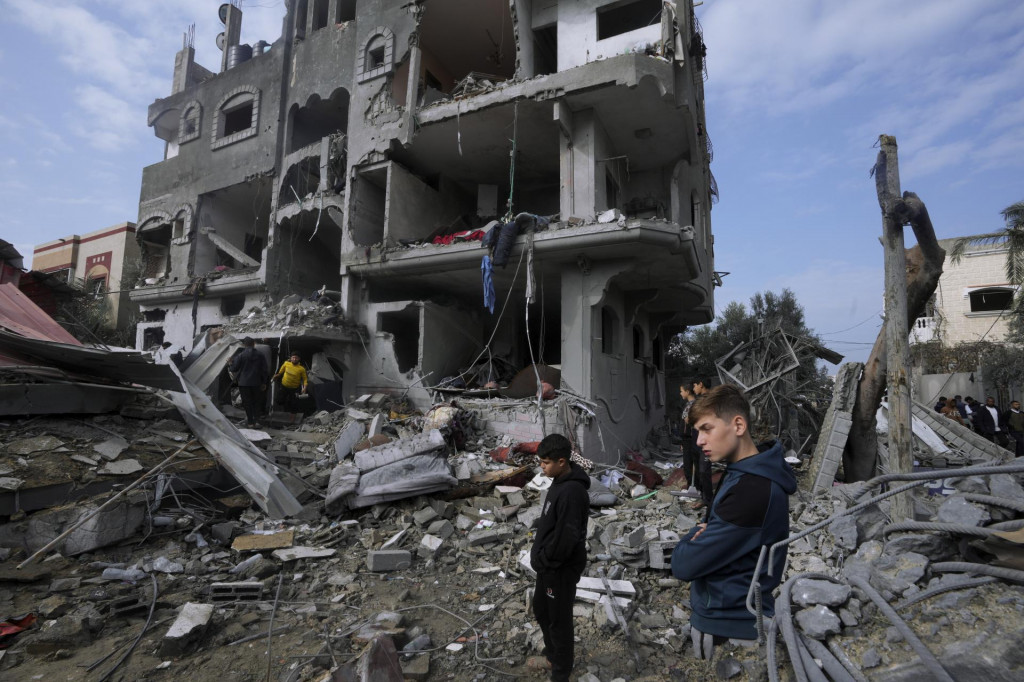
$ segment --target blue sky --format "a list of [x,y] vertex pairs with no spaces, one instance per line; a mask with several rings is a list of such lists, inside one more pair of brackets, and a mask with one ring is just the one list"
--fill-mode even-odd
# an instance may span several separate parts
[[[715,297],[719,311],[732,300],[745,302],[757,291],[791,288],[805,308],[808,324],[850,359],[864,359],[879,327],[882,298],[881,220],[870,172],[881,132],[898,137],[902,188],[917,192],[928,206],[940,239],[1001,228],[1000,210],[1024,196],[1024,4],[1018,0],[706,0],[697,10],[708,48],[707,118],[721,200],[712,211],[717,270],[730,272]],[[34,244],[135,219],[142,167],[161,160],[163,145],[146,125],[146,105],[169,93],[174,56],[189,24],[196,23],[197,61],[215,70],[220,58],[213,39],[221,29],[216,13],[220,0],[0,0],[0,198],[4,205],[0,234],[28,256]],[[280,36],[282,0],[244,2],[243,43]]]

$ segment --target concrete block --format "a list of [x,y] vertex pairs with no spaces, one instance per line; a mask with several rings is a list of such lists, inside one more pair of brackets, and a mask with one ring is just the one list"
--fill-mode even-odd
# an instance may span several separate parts
[[525,509],[520,509],[517,518],[519,522],[528,528],[533,528],[537,524],[542,512],[542,507],[539,505],[534,505]]
[[405,569],[411,567],[412,556],[410,552],[405,550],[376,550],[367,553],[367,566],[368,570],[376,572],[381,572]]
[[472,531],[468,534],[467,539],[469,546],[477,546],[497,542],[502,542],[507,540],[512,537],[513,533],[509,530],[504,528],[493,528],[486,530]]
[[438,514],[430,505],[419,510],[413,514],[413,521],[419,526],[427,526],[439,518]]
[[369,398],[367,402],[367,406],[374,409],[380,409],[389,398],[388,394],[376,393]]
[[[459,514],[456,518],[455,524],[458,529],[463,531],[471,529],[476,523],[476,521],[468,516],[461,514]],[[539,516],[539,510],[538,512],[538,518]]]
[[162,656],[172,656],[181,654],[187,646],[197,639],[204,633],[210,622],[214,608],[212,604],[200,604],[188,602],[182,606],[176,619],[167,632],[162,642],[160,650]]
[[69,578],[58,578],[53,580],[49,585],[48,592],[52,593],[57,592],[62,592],[74,590],[80,587],[81,582],[81,578],[73,577]]
[[506,500],[509,505],[516,505],[521,506],[525,505],[525,499],[522,493],[518,491],[506,495]]
[[214,583],[210,585],[210,594],[211,600],[215,602],[226,601],[257,601],[262,598],[263,586],[262,582],[234,582],[232,583]]
[[428,526],[427,531],[429,534],[434,535],[442,539],[446,539],[454,533],[454,526],[448,521],[444,519],[440,519],[435,521]]
[[638,547],[644,542],[645,536],[645,529],[641,526],[623,536],[626,545],[632,548]]
[[386,417],[382,414],[378,414],[373,417],[366,437],[372,437],[382,433],[383,427],[386,422]]
[[402,674],[405,679],[419,681],[428,679],[430,670],[430,654],[421,654],[401,662]]
[[434,498],[429,498],[428,503],[435,511],[439,517],[451,520],[455,514],[455,507],[449,502]]
[[365,431],[364,425],[359,422],[350,422],[346,426],[340,433],[335,442],[335,454],[338,461],[341,461],[350,455],[354,446],[362,439]]
[[443,540],[439,537],[427,534],[422,538],[418,552],[418,555],[423,558],[429,560],[435,557],[443,544]]

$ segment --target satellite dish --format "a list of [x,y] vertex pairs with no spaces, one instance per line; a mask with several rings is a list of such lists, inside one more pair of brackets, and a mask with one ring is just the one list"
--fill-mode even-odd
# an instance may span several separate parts
[[228,12],[229,7],[229,3],[223,3],[219,8],[218,12],[221,23],[226,23]]
[[216,44],[218,48],[223,51],[225,48],[225,42],[226,40],[224,31],[217,35],[216,40]]

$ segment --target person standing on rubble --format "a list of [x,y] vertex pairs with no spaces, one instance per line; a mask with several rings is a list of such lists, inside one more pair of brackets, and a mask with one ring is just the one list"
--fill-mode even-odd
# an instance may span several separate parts
[[[778,441],[760,449],[754,444],[750,431],[750,405],[739,388],[727,384],[716,387],[698,399],[690,412],[690,424],[696,429],[698,445],[711,462],[727,464],[727,468],[705,522],[694,527],[675,547],[671,561],[673,576],[690,582],[691,617],[690,622],[695,656],[710,660],[715,646],[728,639],[757,640],[755,617],[746,609],[746,599],[762,547],[771,546],[789,535],[788,496],[797,490],[796,478],[783,457],[783,447]],[[787,554],[784,546],[774,557],[771,574],[766,561],[758,577],[765,616],[774,616],[773,590],[780,584]]]
[[1014,440],[1014,449],[1015,457],[1021,457],[1024,453],[1024,412],[1021,411],[1021,405],[1019,401],[1013,400],[1010,404],[1010,409],[1004,414],[1004,422],[1008,430],[1010,438]]
[[701,454],[695,443],[695,435],[688,421],[689,412],[697,396],[684,383],[679,389],[682,405],[680,412],[682,448],[682,463],[683,471],[688,486],[697,487],[696,474],[699,470],[698,461]]
[[305,368],[298,353],[292,353],[289,360],[285,361],[274,376],[274,380],[280,378],[281,390],[281,401],[288,412],[298,412],[297,396],[300,392],[304,395],[307,389],[308,376]]
[[588,520],[590,477],[580,466],[569,460],[572,455],[570,440],[559,434],[550,434],[539,443],[537,454],[543,474],[554,480],[544,500],[530,557],[532,569],[538,574],[532,603],[535,616],[542,630],[545,647],[542,657],[533,657],[526,662],[530,668],[550,671],[550,679],[555,682],[568,682],[574,663],[574,633],[573,610],[577,584],[585,568],[587,559],[586,532]]
[[1004,448],[1008,446],[1006,427],[1001,410],[996,406],[994,397],[988,396],[984,405],[975,410],[974,422],[977,432],[986,439]]
[[243,350],[235,356],[230,365],[230,372],[236,379],[246,416],[246,423],[249,428],[256,427],[261,420],[265,404],[265,392],[267,387],[269,372],[266,361],[261,353],[256,349],[254,339],[247,337],[242,340]]
[[[710,509],[714,495],[713,477],[714,473],[711,461],[700,451],[700,447],[696,444],[697,432],[690,425],[695,451],[695,475],[696,481],[694,485],[701,494],[701,502],[697,505],[698,509],[702,504],[705,509]],[[693,383],[693,393],[698,399],[710,391],[709,380],[701,378]]]

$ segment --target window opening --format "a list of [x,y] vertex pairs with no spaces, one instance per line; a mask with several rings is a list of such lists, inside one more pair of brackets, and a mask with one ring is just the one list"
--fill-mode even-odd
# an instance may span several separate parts
[[632,335],[633,347],[632,356],[634,360],[642,360],[643,342],[643,332],[639,326],[634,325],[632,329]]
[[336,23],[342,23],[354,20],[356,17],[356,0],[338,0]]
[[165,333],[163,326],[156,326],[143,329],[143,348],[148,349],[156,346],[160,346],[164,343]]
[[606,203],[606,209],[617,208],[619,205],[619,192],[618,185],[610,172],[606,171],[605,181]]
[[369,71],[383,66],[385,58],[385,42],[383,36],[376,36],[367,47],[367,54],[366,67]]
[[969,296],[971,312],[988,312],[1005,310],[1011,307],[1013,296],[1013,291],[1008,289],[992,288],[970,292]]
[[241,313],[245,304],[245,295],[239,295],[237,296],[226,296],[222,297],[220,303],[221,313],[226,316],[234,316]]
[[183,238],[185,234],[184,227],[185,219],[177,219],[173,221],[172,238],[176,240]]
[[660,23],[662,10],[662,0],[636,0],[625,4],[619,3],[599,8],[597,14],[597,39],[601,40]]
[[657,370],[662,370],[663,366],[662,347],[660,335],[656,335],[652,340],[652,358],[654,365]]
[[378,330],[391,334],[395,357],[400,372],[408,372],[416,367],[418,359],[419,337],[419,308],[411,304],[403,311],[383,313],[378,314]]
[[246,130],[250,128],[252,124],[253,101],[248,101],[230,110],[224,111],[224,125],[223,136],[229,136]]
[[104,295],[106,288],[106,276],[91,278],[88,280],[86,290],[94,298],[99,298]]
[[312,30],[315,31],[324,28],[328,24],[329,8],[329,4],[328,0],[314,0],[312,19]]
[[558,52],[557,41],[557,24],[534,30],[534,75],[538,76],[551,74],[557,72],[557,56]]
[[601,349],[604,354],[614,354],[616,351],[615,335],[617,322],[615,314],[609,307],[606,306],[601,308]]

